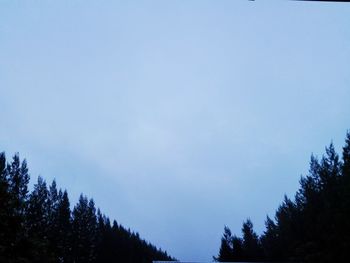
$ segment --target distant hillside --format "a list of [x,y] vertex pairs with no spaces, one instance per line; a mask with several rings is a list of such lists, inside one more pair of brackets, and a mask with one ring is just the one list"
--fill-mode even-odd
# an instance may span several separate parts
[[40,176],[34,187],[33,191],[29,193],[28,184],[30,179],[26,161],[21,162],[18,154],[14,155],[11,162],[6,162],[5,153],[0,153],[0,262],[22,263],[31,262],[54,262],[67,263],[104,262],[143,263],[149,263],[153,260],[174,260],[165,252],[140,238],[139,234],[126,229],[115,221],[111,223],[109,218],[96,209],[93,200],[81,195],[78,202],[71,212],[70,204],[67,191],[58,189],[54,180],[49,187]]

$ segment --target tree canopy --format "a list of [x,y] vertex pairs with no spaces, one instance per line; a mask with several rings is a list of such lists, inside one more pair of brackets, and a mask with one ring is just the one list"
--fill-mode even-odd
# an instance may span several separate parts
[[341,158],[336,152],[332,143],[326,148],[325,153],[320,160],[316,156],[311,155],[309,174],[300,178],[300,186],[293,199],[286,197],[276,211],[274,220],[267,216],[265,223],[266,229],[260,237],[254,232],[252,223],[249,219],[243,223],[242,232],[243,238],[232,237],[230,229],[225,227],[219,254],[214,259],[218,261],[245,261],[252,262],[257,261],[284,262],[290,261],[299,262],[345,262],[349,259],[350,243],[350,222],[347,217],[350,213],[350,131],[346,136]]
[[96,208],[93,200],[81,195],[78,202],[71,211],[67,190],[58,189],[55,180],[48,186],[43,178],[39,177],[31,192],[28,191],[29,175],[26,160],[21,161],[18,154],[14,155],[11,162],[7,162],[5,153],[0,153],[0,262],[16,263],[39,262],[60,263],[101,262],[149,263],[155,260],[174,260],[167,253],[140,238],[139,234],[125,228],[114,220],[112,225],[110,219],[104,215]]

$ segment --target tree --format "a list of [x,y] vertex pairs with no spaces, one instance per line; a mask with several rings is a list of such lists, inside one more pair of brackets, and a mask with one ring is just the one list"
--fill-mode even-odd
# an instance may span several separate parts
[[106,216],[102,215],[101,211],[98,208],[97,215],[97,231],[98,235],[97,240],[96,254],[97,254],[96,262],[108,262],[116,258],[115,256],[116,248],[113,249],[113,245],[114,235],[113,235],[111,226],[110,221]]
[[269,217],[267,215],[267,218],[265,222],[265,225],[266,229],[263,234],[260,238],[260,240],[266,260],[270,261],[271,262],[276,261],[280,261],[282,258],[280,251],[283,249],[281,246],[279,241],[278,228],[274,221]]
[[342,175],[345,179],[346,178],[350,177],[350,131],[348,131],[346,135],[345,144],[345,145],[343,148],[342,159],[343,163],[342,170]]
[[6,164],[6,175],[8,182],[9,203],[8,204],[8,213],[9,224],[7,225],[6,238],[9,245],[6,247],[6,254],[7,258],[14,262],[24,260],[27,256],[29,247],[28,246],[28,237],[25,230],[25,213],[28,190],[29,177],[26,160],[21,163],[20,159],[18,154],[15,154],[11,163]]
[[244,255],[243,246],[243,242],[242,238],[240,238],[235,235],[232,238],[232,246],[233,250],[232,255],[232,261],[234,262],[238,262],[243,261],[245,257]]
[[242,228],[243,240],[242,247],[244,252],[245,258],[245,260],[250,261],[257,261],[261,260],[262,254],[262,250],[259,241],[258,235],[254,232],[253,227],[253,225],[250,219],[247,219],[243,224]]
[[73,247],[73,258],[74,262],[93,262],[95,258],[96,237],[97,225],[96,212],[93,200],[91,199],[88,201],[87,197],[81,195],[78,203],[74,208],[72,213],[73,217],[72,224],[73,236],[74,240]]
[[7,249],[9,245],[9,241],[8,239],[9,235],[8,231],[11,217],[10,216],[10,205],[9,186],[8,175],[6,169],[6,160],[5,153],[1,152],[0,155],[0,262],[4,262],[6,257]]
[[66,190],[62,193],[61,189],[59,192],[59,198],[57,206],[57,214],[56,218],[57,222],[57,228],[56,232],[57,240],[56,239],[57,245],[57,250],[56,255],[60,263],[61,262],[72,262],[72,228],[71,217],[70,204],[67,191]]
[[341,260],[345,261],[346,258],[348,258],[348,252],[350,249],[350,222],[347,216],[344,215],[350,215],[350,131],[348,131],[346,135],[345,144],[343,148],[342,157],[342,163],[341,176],[342,174],[340,185],[341,200],[342,200],[340,208],[338,212],[340,219],[338,223],[340,229],[338,231],[341,236],[337,242],[339,244],[340,250],[338,253]]
[[29,177],[27,165],[26,160],[23,160],[22,165],[18,154],[13,156],[13,160],[11,164],[7,166],[7,171],[9,178],[9,191],[12,197],[12,204],[14,208],[14,213],[19,216],[21,216],[24,214],[25,204],[27,199],[28,189],[28,185],[30,177]]
[[34,189],[29,196],[29,198],[26,210],[26,226],[30,240],[31,248],[30,246],[31,256],[31,260],[34,262],[48,262],[52,261],[52,256],[49,250],[49,220],[50,210],[48,199],[48,191],[46,183],[41,177],[38,177],[37,184],[34,185]]
[[221,244],[218,256],[213,258],[215,261],[224,262],[229,262],[233,260],[233,256],[232,237],[231,231],[226,225],[224,228],[224,233],[221,239]]
[[[284,200],[275,212],[275,221],[267,217],[265,224],[267,228],[258,241],[250,220],[244,223],[242,228],[243,236],[242,248],[245,254],[244,261],[251,261],[266,259],[270,261],[323,262],[329,262],[333,261],[344,262],[348,261],[348,252],[350,248],[350,222],[348,218],[350,211],[350,132],[346,136],[341,161],[332,143],[325,149],[325,153],[320,160],[312,154],[311,159],[309,173],[300,179],[300,187],[293,200],[285,196]],[[264,251],[256,253],[261,245]],[[235,252],[235,244],[232,248]]]
[[50,249],[53,253],[55,262],[71,262],[71,238],[72,237],[71,230],[72,230],[71,223],[71,217],[70,204],[68,196],[67,191],[57,190],[56,181],[54,180],[51,185],[49,189],[48,198],[49,208],[49,233]]
[[47,196],[48,216],[47,220],[48,222],[48,232],[49,250],[51,251],[52,255],[52,260],[55,262],[59,262],[58,259],[58,246],[59,238],[58,219],[58,209],[59,197],[60,199],[58,192],[56,182],[54,179],[51,185],[50,185],[47,193],[48,197]]
[[5,153],[0,153],[0,262],[14,263],[41,262],[58,263],[105,262],[149,263],[153,260],[174,260],[166,252],[161,250],[141,239],[138,233],[125,228],[114,221],[113,226],[111,226],[110,220],[99,211],[96,218],[96,208],[93,200],[81,195],[78,203],[71,214],[70,205],[67,191],[58,190],[55,179],[48,188],[45,181],[40,176],[29,194],[28,188],[29,176],[26,161],[21,162],[17,153],[11,163],[6,163]]

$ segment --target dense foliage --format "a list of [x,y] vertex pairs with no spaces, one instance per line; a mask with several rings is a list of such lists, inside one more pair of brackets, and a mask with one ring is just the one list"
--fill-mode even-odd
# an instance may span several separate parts
[[218,256],[213,258],[217,261],[261,261],[280,262],[284,261],[305,262],[345,262],[349,261],[350,240],[350,134],[348,131],[341,159],[335,151],[333,144],[326,148],[326,154],[319,160],[313,156],[311,158],[309,174],[300,179],[300,188],[292,200],[286,196],[276,212],[274,220],[268,217],[265,223],[266,229],[260,237],[253,231],[253,226],[249,218],[243,225],[242,229],[243,237],[232,236],[230,229],[225,227]]
[[55,180],[49,187],[40,176],[31,193],[28,189],[29,177],[26,160],[21,162],[17,153],[10,163],[6,162],[5,154],[0,152],[0,262],[18,263],[35,262],[64,263],[69,262],[103,262],[148,263],[154,260],[173,260],[166,253],[140,238],[138,234],[126,229],[115,221],[113,223],[96,208],[93,200],[81,195],[78,202],[71,211],[67,191],[63,191],[57,188]]

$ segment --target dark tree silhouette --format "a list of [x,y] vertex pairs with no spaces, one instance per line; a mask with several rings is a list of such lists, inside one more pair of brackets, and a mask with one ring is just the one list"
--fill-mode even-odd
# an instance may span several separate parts
[[8,245],[6,248],[6,257],[15,262],[19,259],[19,261],[23,258],[28,257],[28,237],[25,229],[25,214],[28,190],[29,177],[26,160],[21,163],[18,154],[15,154],[11,163],[7,164],[6,171],[6,176],[8,179],[9,209],[7,234],[5,238]]
[[[268,217],[265,223],[266,229],[259,239],[254,232],[250,221],[245,222],[242,229],[243,235],[242,244],[243,258],[233,258],[233,261],[261,261],[266,260],[272,262],[345,262],[349,261],[350,241],[350,221],[347,217],[350,213],[350,133],[347,132],[341,160],[332,143],[326,148],[325,153],[320,160],[312,155],[311,157],[309,173],[300,179],[300,187],[293,200],[285,196],[284,200],[276,211],[274,220]],[[232,249],[235,254],[235,247],[241,247],[233,244]]]
[[154,260],[174,260],[166,253],[140,238],[139,234],[126,229],[114,221],[112,226],[109,219],[98,210],[97,214],[94,201],[82,195],[71,213],[69,200],[67,191],[58,190],[55,180],[48,188],[45,181],[40,177],[34,186],[32,192],[28,194],[29,176],[26,161],[21,162],[17,153],[11,163],[6,163],[5,153],[0,153],[0,262],[13,263],[42,262],[57,263],[102,262],[150,263]]
[[29,196],[26,212],[26,222],[27,232],[31,242],[30,243],[31,261],[36,262],[41,262],[50,261],[50,254],[48,250],[49,246],[48,234],[49,226],[49,215],[48,192],[46,183],[40,176],[36,185],[34,185],[34,190]]
[[10,237],[9,228],[11,216],[10,215],[11,212],[10,205],[9,184],[7,171],[6,170],[6,159],[4,153],[0,153],[0,262],[4,262],[8,256]]
[[253,225],[250,219],[247,219],[243,224],[242,229],[243,239],[242,246],[244,255],[246,260],[251,262],[258,261],[261,259],[262,255],[262,251],[259,240],[258,235],[254,232],[253,227]]
[[233,256],[232,257],[232,261],[241,261],[245,259],[245,255],[243,247],[243,242],[242,238],[240,238],[234,235],[232,238],[232,245],[233,253],[232,251]]
[[94,203],[92,199],[88,200],[89,199],[81,194],[78,204],[74,208],[72,214],[73,218],[72,222],[73,242],[73,256],[74,262],[93,262],[95,258],[95,249],[97,234],[97,224],[96,213]]
[[271,218],[267,216],[265,223],[266,230],[260,239],[265,257],[266,261],[276,261],[281,258],[282,258],[280,252],[281,251],[282,251],[281,243],[279,242],[279,238],[278,229],[275,223]]
[[70,203],[68,197],[67,191],[57,190],[56,181],[54,180],[51,185],[49,189],[48,199],[49,209],[49,223],[48,227],[49,231],[48,236],[50,247],[50,249],[54,255],[53,262],[71,262],[71,247],[72,231],[71,220]]
[[70,204],[67,191],[66,190],[62,193],[61,189],[59,192],[59,198],[57,206],[57,213],[54,217],[56,221],[56,229],[54,229],[54,239],[55,245],[53,246],[56,251],[56,261],[61,262],[72,262],[72,228],[71,219]]
[[215,262],[216,261],[223,262],[229,262],[233,260],[233,255],[232,236],[231,231],[226,225],[224,228],[224,233],[221,239],[221,244],[218,257],[214,257]]

